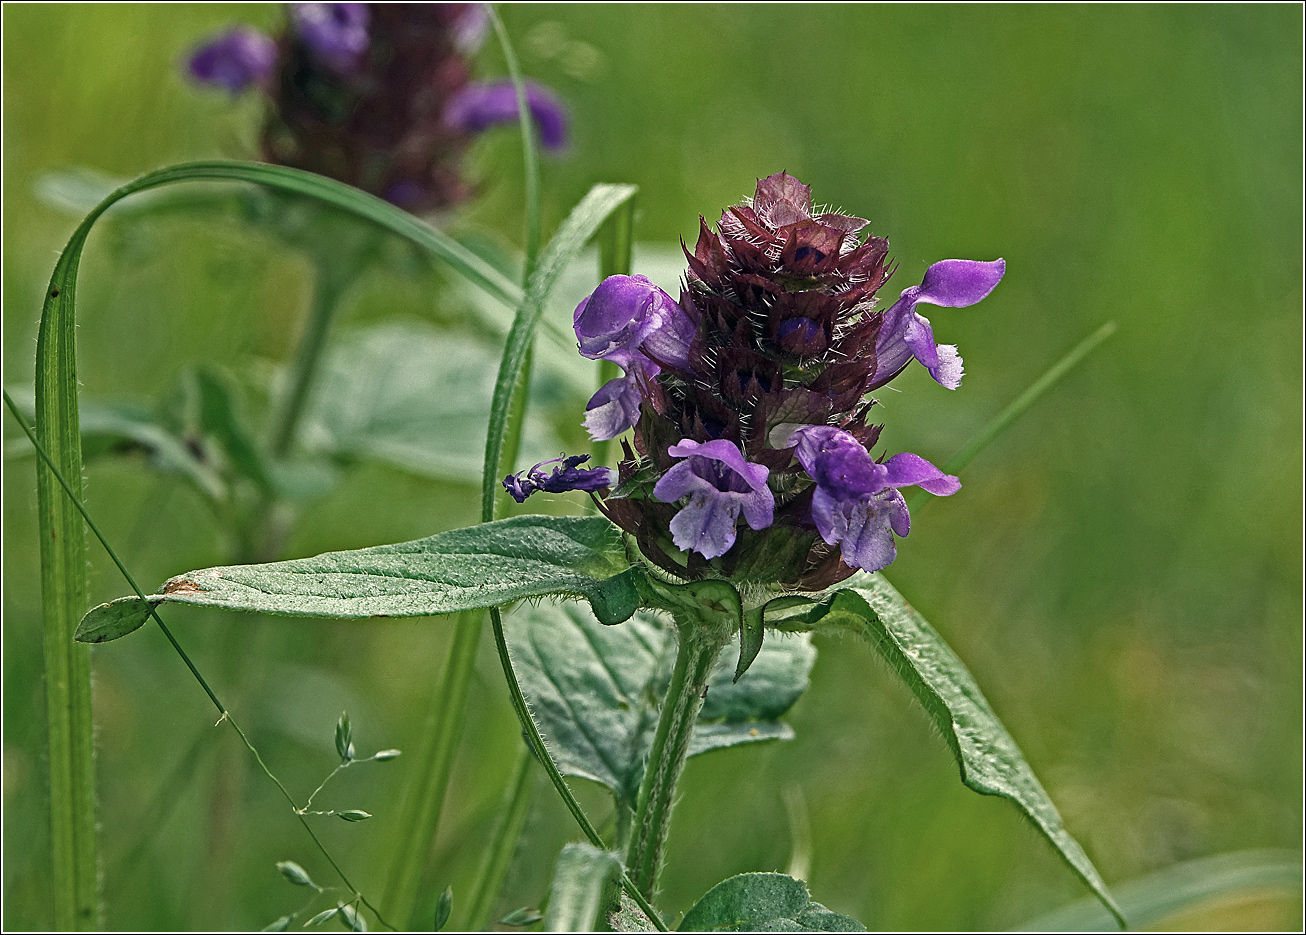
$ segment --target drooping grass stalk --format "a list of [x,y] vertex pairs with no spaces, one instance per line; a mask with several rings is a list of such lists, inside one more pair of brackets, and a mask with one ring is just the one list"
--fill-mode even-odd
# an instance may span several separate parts
[[[231,715],[162,619],[154,606],[150,605],[150,615],[220,714],[219,723],[226,722],[233,728],[265,774],[275,784],[310,837],[353,896],[374,913],[381,924],[394,930],[376,908],[350,881],[343,870],[312,829],[300,807],[281,781],[268,767],[261,754]],[[38,455],[75,509],[98,540],[140,601],[148,605],[147,597],[96,524],[75,489],[65,477],[34,432],[26,424],[7,391],[3,391],[4,402],[33,445]]]
[[463,917],[463,929],[483,932],[490,924],[495,901],[503,885],[529,810],[534,782],[534,759],[528,747],[522,745],[518,752],[509,789],[470,901],[468,910]]
[[[1115,321],[1108,321],[1069,351],[985,426],[959,451],[942,466],[946,473],[956,475],[970,463],[979,453],[1087,356],[1117,330]],[[919,487],[908,503],[909,510],[914,513],[935,497]]]

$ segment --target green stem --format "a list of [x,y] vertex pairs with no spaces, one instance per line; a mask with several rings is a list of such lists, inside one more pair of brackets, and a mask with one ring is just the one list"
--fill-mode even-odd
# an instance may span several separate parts
[[435,697],[430,704],[425,743],[420,753],[414,773],[417,781],[409,789],[401,811],[401,825],[383,900],[389,914],[403,926],[411,920],[428,854],[437,830],[463,720],[483,619],[483,611],[478,610],[459,613],[447,663]]
[[731,632],[730,621],[723,627],[715,620],[705,620],[706,613],[682,613],[675,616],[679,639],[676,660],[638,796],[632,834],[627,853],[626,865],[635,884],[646,897],[652,899],[663,859],[676,788],[686,760],[694,726],[703,703],[707,683],[717,659]]
[[528,747],[520,746],[518,752],[512,783],[489,849],[464,919],[464,928],[473,931],[483,931],[489,926],[496,899],[502,888],[513,855],[522,830],[532,797],[534,773],[534,759]]
[[[944,473],[957,474],[981,451],[1081,361],[1117,330],[1115,321],[1108,321],[1068,352],[1005,408],[943,466]],[[932,499],[933,495],[921,488],[908,501],[908,509],[914,513]]]

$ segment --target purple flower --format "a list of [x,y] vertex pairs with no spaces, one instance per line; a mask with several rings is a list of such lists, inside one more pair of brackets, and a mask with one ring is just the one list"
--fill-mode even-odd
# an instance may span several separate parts
[[929,320],[915,311],[915,306],[921,302],[946,307],[966,307],[977,303],[990,294],[1005,273],[1005,261],[1001,258],[991,262],[951,259],[937,262],[928,268],[920,285],[903,290],[900,298],[885,314],[876,343],[876,370],[870,389],[882,386],[903,370],[913,357],[921,362],[937,382],[949,389],[958,389],[963,374],[962,361],[954,345],[936,345]]
[[[477,133],[496,125],[517,122],[519,118],[515,90],[511,80],[501,80],[496,82],[466,85],[451,98],[442,115],[446,126],[465,133]],[[529,110],[536,124],[542,144],[551,151],[558,151],[566,145],[568,134],[568,121],[566,111],[560,100],[548,89],[533,82],[526,82],[526,91]]]
[[640,383],[654,378],[661,370],[657,365],[643,358],[631,362],[622,376],[607,382],[593,395],[587,405],[583,424],[591,438],[597,441],[615,438],[633,426],[639,418],[642,393]]
[[873,572],[890,564],[897,555],[891,531],[905,537],[910,531],[910,518],[906,504],[896,489],[914,484],[936,495],[949,496],[961,488],[959,481],[913,453],[899,453],[883,463],[876,463],[858,440],[846,431],[830,426],[805,426],[790,433],[789,444],[796,446],[796,457],[816,484],[812,502],[812,517],[822,538],[829,544],[839,544],[846,564]]
[[701,443],[684,439],[667,449],[669,456],[686,459],[671,467],[658,481],[653,492],[654,498],[666,503],[673,503],[685,497],[691,499],[672,519],[669,526],[675,545],[682,550],[695,551],[709,559],[723,555],[735,542],[737,520],[741,512],[751,529],[760,530],[769,527],[773,521],[774,497],[767,485],[769,470],[765,466],[746,461],[738,446],[724,438]]
[[[538,463],[528,470],[505,478],[502,484],[518,503],[524,502],[527,497],[538,490],[553,493],[560,493],[576,490],[591,492],[614,486],[616,482],[616,471],[605,467],[583,469],[578,466],[588,460],[589,455],[575,455]],[[541,469],[548,465],[556,465],[547,476]]]
[[271,74],[276,62],[277,50],[273,39],[250,27],[236,27],[199,47],[192,54],[187,64],[191,75],[199,83],[218,85],[235,94],[264,79]]
[[582,355],[592,359],[607,359],[625,368],[636,358],[642,356],[664,364],[682,367],[687,366],[689,346],[697,327],[675,300],[642,275],[629,276],[617,275],[606,278],[591,295],[579,303],[573,315],[574,328]]
[[349,75],[355,70],[369,43],[370,12],[366,3],[294,3],[291,7],[296,33],[316,59],[340,75]]

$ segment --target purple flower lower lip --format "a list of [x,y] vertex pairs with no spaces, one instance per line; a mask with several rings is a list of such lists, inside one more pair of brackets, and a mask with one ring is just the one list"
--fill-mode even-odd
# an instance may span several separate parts
[[760,530],[771,525],[774,515],[774,497],[767,485],[769,471],[765,466],[747,461],[735,443],[722,439],[701,443],[686,439],[667,449],[670,456],[684,459],[670,468],[654,486],[654,498],[666,503],[673,503],[685,497],[691,498],[671,520],[670,527],[674,544],[682,550],[697,552],[709,559],[724,555],[736,541],[736,522],[741,512],[751,529]]
[[921,284],[904,290],[899,300],[885,312],[876,344],[876,371],[868,390],[884,385],[895,376],[915,357],[926,367],[937,382],[950,389],[957,389],[963,374],[962,361],[954,345],[936,345],[930,321],[914,310],[919,302],[945,307],[966,307],[977,303],[989,295],[1005,274],[1005,261],[1001,259],[989,262],[953,259],[936,262],[928,268]]
[[365,3],[295,3],[291,7],[296,33],[315,58],[338,74],[347,75],[352,73],[369,44],[370,11]]
[[[502,485],[519,504],[536,491],[560,493],[576,490],[591,492],[614,486],[616,482],[616,472],[609,468],[603,467],[585,469],[578,466],[589,459],[589,455],[575,455],[538,463],[529,470],[505,477]],[[541,469],[549,465],[556,465],[547,476]]]
[[277,53],[275,41],[251,27],[237,27],[202,45],[193,52],[188,63],[191,76],[201,83],[217,85],[235,94],[267,78],[275,67]]
[[642,395],[639,382],[654,378],[661,370],[656,364],[640,356],[627,362],[625,374],[606,383],[592,396],[586,407],[584,425],[591,438],[596,441],[612,439],[629,429],[638,421]]
[[960,481],[913,453],[899,453],[883,463],[876,463],[858,440],[846,431],[830,426],[804,426],[791,433],[788,441],[795,446],[797,459],[817,485],[812,502],[812,517],[822,538],[829,544],[840,544],[845,563],[869,571],[877,571],[893,561],[896,552],[891,531],[905,537],[910,531],[910,519],[905,502],[896,488],[915,485],[939,496],[948,496],[960,489]]
[[[516,123],[519,119],[515,89],[511,81],[469,84],[463,87],[449,102],[444,111],[443,120],[447,127],[467,133],[478,133],[495,125]],[[526,82],[526,91],[529,110],[538,130],[541,143],[552,152],[565,148],[568,138],[568,120],[566,111],[560,100],[548,89],[533,82]]]

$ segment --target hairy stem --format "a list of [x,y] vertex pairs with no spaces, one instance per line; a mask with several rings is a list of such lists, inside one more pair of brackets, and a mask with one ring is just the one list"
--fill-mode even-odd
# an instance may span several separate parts
[[661,868],[677,784],[682,773],[694,727],[705,696],[707,682],[721,650],[729,638],[734,623],[728,618],[719,618],[704,609],[698,613],[679,612],[676,616],[678,644],[675,664],[639,793],[626,862],[631,879],[646,897],[652,898]]

